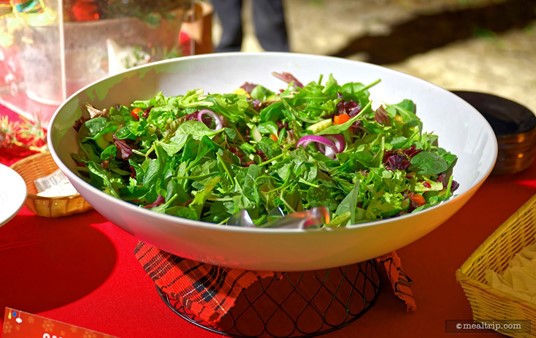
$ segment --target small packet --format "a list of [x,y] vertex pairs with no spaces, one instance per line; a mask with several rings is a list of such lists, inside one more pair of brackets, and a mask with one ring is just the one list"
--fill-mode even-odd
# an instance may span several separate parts
[[37,196],[46,197],[64,197],[68,196],[77,195],[78,193],[72,185],[64,174],[59,169],[48,175],[34,180],[34,183],[37,190]]

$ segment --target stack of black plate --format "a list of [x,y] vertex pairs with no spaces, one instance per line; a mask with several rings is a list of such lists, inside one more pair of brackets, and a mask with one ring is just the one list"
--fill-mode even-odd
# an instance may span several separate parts
[[498,143],[498,157],[492,173],[496,175],[517,173],[530,167],[534,160],[536,155],[536,115],[526,107],[518,103],[505,98],[486,93],[470,91],[451,91],[469,103],[483,115],[490,124],[495,133]]

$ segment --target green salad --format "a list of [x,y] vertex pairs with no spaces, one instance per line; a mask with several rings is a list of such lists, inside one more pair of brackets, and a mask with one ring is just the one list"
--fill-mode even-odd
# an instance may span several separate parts
[[200,89],[191,90],[183,95],[167,97],[160,93],[148,100],[137,100],[127,106],[95,107],[88,105],[83,118],[75,124],[80,145],[80,152],[73,155],[81,176],[94,186],[108,194],[153,211],[190,219],[223,224],[233,215],[243,210],[247,211],[257,226],[265,224],[272,209],[279,208],[286,214],[322,206],[329,210],[331,217],[326,227],[336,227],[394,217],[428,208],[449,199],[458,185],[453,179],[452,172],[457,156],[438,146],[438,135],[424,131],[413,101],[406,99],[394,104],[382,104],[375,108],[369,97],[369,89],[381,81],[368,84],[356,82],[340,84],[332,75],[304,85],[290,73],[273,73],[282,80],[281,90],[273,91],[259,84],[247,83],[232,93],[206,93]]

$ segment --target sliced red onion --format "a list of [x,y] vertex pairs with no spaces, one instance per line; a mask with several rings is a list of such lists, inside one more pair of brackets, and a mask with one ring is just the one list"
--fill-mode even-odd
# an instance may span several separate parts
[[207,115],[212,118],[215,124],[215,126],[214,130],[219,130],[223,128],[223,122],[220,116],[215,113],[214,111],[207,109],[201,109],[197,115],[198,122],[199,121],[204,123],[203,118],[204,115]]
[[334,159],[336,155],[336,149],[326,145],[319,143],[318,145],[317,143],[318,150],[323,153],[323,154],[329,158]]
[[311,143],[315,143],[320,151],[327,156],[331,158],[334,158],[337,152],[337,147],[334,142],[330,139],[324,136],[312,135],[303,136],[298,142],[296,146],[301,146],[305,147]]
[[334,142],[337,152],[338,153],[343,152],[346,146],[346,143],[343,135],[337,134],[329,134],[324,136],[326,137]]
[[311,143],[319,143],[324,144],[331,147],[335,147],[335,145],[333,141],[323,136],[313,135],[308,135],[301,137],[299,141],[297,142],[297,146],[301,146],[305,147]]

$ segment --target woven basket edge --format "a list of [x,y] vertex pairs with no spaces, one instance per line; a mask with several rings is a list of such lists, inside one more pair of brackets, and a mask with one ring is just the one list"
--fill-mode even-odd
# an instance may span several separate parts
[[474,264],[477,259],[482,256],[482,254],[486,252],[488,248],[492,246],[502,234],[504,230],[508,228],[518,219],[519,215],[523,214],[531,208],[533,208],[536,203],[536,194],[535,194],[511,215],[495,230],[487,237],[464,262],[459,269],[461,274],[469,276],[467,273]]

